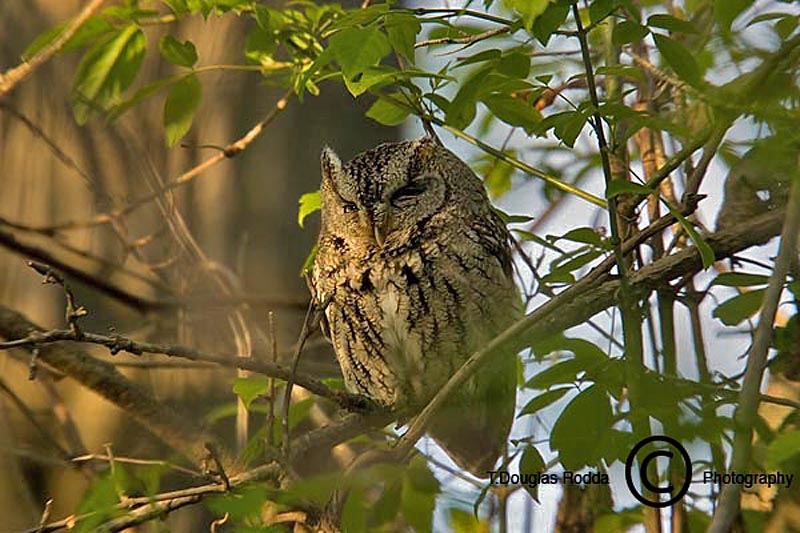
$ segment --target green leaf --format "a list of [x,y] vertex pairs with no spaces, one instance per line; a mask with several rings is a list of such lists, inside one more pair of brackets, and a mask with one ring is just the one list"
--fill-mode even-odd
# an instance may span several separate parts
[[162,37],[159,43],[159,48],[162,56],[171,63],[180,66],[191,67],[197,62],[198,58],[195,46],[191,41],[186,41],[182,43],[169,34]]
[[180,80],[172,86],[167,96],[164,107],[164,122],[167,146],[172,147],[188,132],[192,124],[194,115],[200,101],[202,92],[201,84],[193,73]]
[[447,125],[462,130],[468,127],[474,119],[476,114],[476,103],[482,89],[483,79],[489,67],[482,69],[473,75],[461,85],[456,95],[450,103],[447,109],[445,117]]
[[254,376],[250,377],[238,377],[234,379],[233,387],[233,391],[242,401],[245,405],[245,407],[249,409],[252,403],[256,398],[267,395],[269,391],[269,382],[268,378],[261,376]]
[[[622,511],[611,514],[602,515],[596,519],[593,525],[593,533],[616,533],[630,531],[633,526],[642,524],[644,515],[640,507],[629,510]],[[691,531],[695,531],[693,528]]]
[[517,416],[518,417],[531,414],[536,414],[541,410],[555,402],[561,398],[573,388],[568,387],[566,388],[560,388],[547,391],[535,397],[526,404]]
[[753,3],[753,0],[714,0],[714,16],[723,31],[729,31],[734,20],[746,9]]
[[387,485],[380,498],[371,508],[371,518],[375,526],[383,525],[395,519],[400,509],[401,496],[402,492],[402,481],[396,481]]
[[589,16],[592,24],[596,24],[604,19],[616,9],[617,5],[617,0],[594,0],[589,7]]
[[352,486],[348,492],[344,507],[342,511],[341,522],[342,531],[358,533],[365,533],[368,531],[367,526],[367,505],[365,490],[363,486]]
[[[546,469],[545,463],[541,455],[534,446],[529,446],[524,450],[520,461],[519,468],[520,474],[529,474],[544,473]],[[533,499],[538,503],[538,492],[539,484],[534,485],[526,483],[523,486]]]
[[352,95],[357,97],[371,88],[389,84],[402,76],[395,68],[379,65],[379,66],[367,68],[362,74],[353,79],[345,78],[345,84],[348,90]]
[[778,20],[773,27],[777,34],[783,39],[788,39],[794,32],[800,21],[797,15],[789,15]]
[[580,134],[587,120],[587,116],[579,111],[566,111],[555,113],[544,118],[537,129],[542,132],[544,132],[553,127],[555,136],[563,142],[567,146],[572,148],[578,135]]
[[[101,36],[114,30],[113,26],[103,18],[97,17],[90,17],[82,24],[60,49],[58,53],[65,53],[82,47],[95,40]],[[24,61],[28,61],[41,50],[49,45],[62,35],[71,22],[68,21],[46,31],[42,33],[34,39],[23,52],[21,56]]]
[[613,30],[612,41],[613,44],[618,47],[627,44],[639,41],[645,37],[649,32],[648,28],[636,22],[628,20],[625,20],[616,25]]
[[[546,46],[551,36],[565,21],[569,12],[570,4],[566,2],[558,1],[548,6],[546,10],[539,16],[535,18],[532,26],[527,26],[537,40],[544,46]],[[527,0],[519,0],[524,3]]]
[[495,70],[500,73],[510,78],[527,78],[530,72],[531,62],[529,54],[516,51],[505,54],[495,62]]
[[768,445],[767,453],[768,467],[771,469],[778,469],[780,465],[788,460],[800,455],[800,430],[795,430],[780,434]]
[[414,61],[414,45],[416,41],[416,35],[421,31],[421,24],[415,16],[407,13],[391,13],[385,17],[384,23],[388,38],[390,43],[396,52],[404,57],[413,63]]
[[491,158],[487,164],[481,170],[484,179],[484,183],[489,193],[490,197],[497,198],[509,191],[512,185],[511,180],[515,170],[510,164],[501,159]]
[[186,0],[163,0],[164,3],[172,10],[174,14],[180,16],[185,14],[189,12],[189,8]]
[[395,100],[403,100],[403,95],[399,93],[392,93],[389,98],[381,97],[375,101],[366,113],[366,116],[381,124],[389,126],[395,126],[403,123],[410,113],[409,107],[398,105]]
[[98,479],[87,489],[76,512],[89,515],[83,520],[77,521],[76,527],[72,531],[80,533],[96,532],[101,524],[111,518],[123,515],[124,511],[115,508],[118,503],[118,489],[125,489],[128,483],[128,477],[123,465],[116,463],[114,468],[109,474]]
[[[378,65],[383,58],[391,52],[391,48],[388,38],[375,25],[364,28],[353,27],[344,29],[334,34],[329,41],[329,49],[341,67],[346,83],[354,81],[356,77],[364,73],[368,68]],[[359,96],[353,90],[348,83],[348,89],[355,96]]]
[[131,108],[155,93],[163,87],[175,81],[173,77],[166,77],[140,88],[130,97],[114,105],[109,108],[108,117],[111,121],[115,120]]
[[689,221],[677,210],[668,202],[661,200],[687,233],[697,248],[701,257],[704,268],[708,268],[713,264],[716,259],[714,251],[700,235]]
[[718,275],[713,281],[713,285],[718,285],[736,287],[744,287],[762,285],[768,284],[769,280],[769,276],[738,272],[726,272]]
[[506,95],[502,95],[498,94],[485,97],[481,100],[497,118],[510,125],[515,126],[522,127],[528,135],[531,135],[536,127],[542,119],[541,113],[528,103],[526,101]]
[[463,59],[459,59],[457,63],[453,67],[454,69],[466,66],[471,64],[488,61],[496,61],[503,55],[500,49],[488,49],[469,56],[464,57]]
[[554,385],[569,384],[573,383],[580,372],[584,371],[585,367],[583,363],[576,358],[572,358],[560,362],[545,369],[534,376],[524,384],[525,388],[544,390]]
[[719,319],[725,324],[729,326],[734,326],[754,315],[761,307],[766,289],[759,289],[746,292],[729,299],[716,307],[713,312],[713,316]]
[[416,531],[432,531],[432,526],[433,513],[435,506],[436,497],[439,492],[439,482],[428,469],[426,460],[418,454],[411,461],[403,479],[401,498],[401,509],[408,524]]
[[666,14],[656,14],[649,17],[647,21],[647,26],[660,28],[668,30],[672,32],[697,33],[697,30],[691,22]]
[[478,533],[490,531],[488,523],[477,516],[477,513],[470,512],[454,507],[449,509],[450,519],[449,525],[453,533]]
[[93,107],[108,109],[132,83],[143,61],[146,48],[146,36],[138,26],[132,24],[125,27],[109,39],[97,43],[86,52],[78,66],[73,87],[76,97],[73,106],[73,113],[78,124],[85,124]]
[[681,79],[692,85],[696,85],[700,83],[702,79],[700,68],[691,52],[681,43],[675,40],[665,36],[657,34],[653,34],[654,41],[664,59]]
[[506,0],[506,4],[520,14],[522,17],[526,28],[530,29],[535,20],[539,16],[545,11],[552,0]]
[[606,250],[611,249],[611,245],[592,227],[581,227],[571,230],[556,240],[565,240],[587,244]]
[[588,465],[594,464],[603,454],[604,450],[599,446],[605,434],[610,430],[613,423],[613,415],[606,392],[600,386],[592,385],[576,396],[567,406],[554,424],[551,434],[550,443],[552,449],[558,451],[560,461],[565,468],[571,470],[576,470]]
[[315,192],[306,193],[301,196],[299,200],[298,220],[298,224],[301,228],[304,227],[304,221],[307,216],[315,212],[321,208],[321,195],[320,191],[313,191]]
[[261,509],[269,496],[269,493],[266,487],[262,485],[250,485],[245,487],[235,489],[230,492],[220,495],[213,495],[205,500],[208,506],[216,515],[221,516],[229,514],[232,519],[239,520],[258,517]]
[[621,179],[614,179],[609,182],[606,189],[605,197],[609,199],[621,194],[626,193],[649,195],[656,192],[638,183]]

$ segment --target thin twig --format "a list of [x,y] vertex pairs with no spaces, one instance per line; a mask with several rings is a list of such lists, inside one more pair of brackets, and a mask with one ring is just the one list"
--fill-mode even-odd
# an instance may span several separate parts
[[207,170],[224,160],[232,158],[244,151],[287,106],[289,100],[294,93],[291,89],[282,96],[260,122],[255,125],[241,137],[224,148],[224,150],[207,159],[156,190],[130,203],[123,207],[110,212],[97,215],[87,220],[81,221],[70,221],[49,226],[47,231],[59,231],[75,229],[82,229],[111,223],[112,221],[123,217],[143,206],[163,196],[167,193],[190,182]]
[[[209,353],[184,346],[138,341],[117,335],[112,336],[83,331],[79,338],[69,330],[50,330],[48,331],[35,331],[23,337],[0,343],[0,350],[45,345],[63,341],[73,341],[106,346],[113,355],[122,351],[137,355],[148,353],[179,357],[193,361],[207,362],[230,368],[240,368],[287,381],[291,378],[294,383],[319,396],[327,398],[345,407],[358,410],[371,408],[371,404],[365,397],[331,389],[318,380],[299,372],[295,372],[280,365],[255,358]],[[298,350],[303,348],[298,345]]]
[[[120,456],[114,456],[113,460],[120,463],[140,465],[163,466],[176,471],[198,478],[202,478],[203,474],[199,471],[187,468],[167,461],[136,458]],[[90,453],[71,458],[72,463],[83,463],[91,461],[100,461],[108,463],[112,458],[107,455]]]
[[286,381],[285,393],[282,411],[283,437],[283,454],[288,457],[290,454],[290,438],[289,411],[291,403],[292,388],[296,380],[298,366],[303,350],[306,341],[310,335],[312,324],[317,324],[325,307],[327,306],[327,301],[319,306],[312,300],[309,304],[303,323],[292,360],[290,371]]
[[414,48],[418,48],[435,45],[444,44],[464,44],[463,49],[482,41],[498,35],[502,35],[510,32],[512,28],[508,26],[503,26],[477,34],[459,38],[453,37],[445,37],[420,41],[414,44]]
[[46,502],[40,520],[39,527],[36,532],[42,532],[49,519],[52,510],[52,506],[54,501],[51,497]]

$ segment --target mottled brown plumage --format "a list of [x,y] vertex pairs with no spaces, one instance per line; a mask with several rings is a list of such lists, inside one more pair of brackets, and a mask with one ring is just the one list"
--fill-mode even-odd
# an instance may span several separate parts
[[[429,138],[379,146],[345,164],[327,147],[322,153],[322,223],[312,280],[315,301],[329,302],[322,325],[333,344],[348,390],[366,395],[404,415],[420,409],[475,350],[485,344],[519,315],[519,298],[513,282],[508,230],[491,206],[481,182],[463,161]],[[459,465],[484,478],[504,449],[513,417],[516,388],[515,354],[507,353],[488,363],[447,405],[431,425],[430,433]]]

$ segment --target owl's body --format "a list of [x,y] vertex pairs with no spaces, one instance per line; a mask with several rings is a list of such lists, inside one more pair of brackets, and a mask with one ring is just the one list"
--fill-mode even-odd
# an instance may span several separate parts
[[[348,390],[364,394],[401,413],[411,413],[424,406],[474,351],[480,348],[512,322],[519,312],[519,298],[512,279],[508,231],[489,203],[481,182],[461,160],[429,138],[378,146],[343,165],[329,149],[322,153],[322,223],[312,280],[315,301],[328,302],[323,326],[332,341]],[[516,387],[515,354],[506,353],[487,364],[447,405],[429,431],[459,465],[484,478],[503,451],[513,416]]]

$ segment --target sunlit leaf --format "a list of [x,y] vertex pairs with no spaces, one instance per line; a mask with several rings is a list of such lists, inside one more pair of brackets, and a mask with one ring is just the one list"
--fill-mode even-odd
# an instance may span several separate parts
[[421,24],[417,18],[410,14],[404,13],[390,13],[385,19],[385,27],[389,41],[394,49],[404,57],[413,63],[414,61],[414,45],[416,41],[416,35],[421,31]]
[[302,195],[299,200],[298,220],[298,224],[300,227],[304,227],[305,218],[309,215],[315,212],[321,208],[321,195],[320,191],[314,191]]
[[198,58],[197,52],[194,44],[188,40],[182,43],[173,37],[172,35],[166,34],[161,39],[159,43],[159,48],[162,56],[168,61],[176,65],[187,67],[191,67],[197,62]]
[[403,101],[403,94],[395,93],[386,97],[381,97],[375,101],[366,113],[366,116],[381,124],[389,126],[395,126],[404,122],[410,113],[409,107],[396,104],[397,100]]
[[111,106],[132,83],[143,61],[146,47],[146,36],[138,26],[132,24],[122,29],[114,36],[107,40],[102,40],[90,48],[83,57],[75,75],[74,86],[75,100],[72,111],[78,124],[84,124],[88,119],[90,112],[93,108],[106,109]]
[[238,377],[234,379],[233,392],[239,397],[248,409],[254,400],[259,397],[264,396],[269,392],[269,379],[263,376],[252,376],[248,377]]
[[[65,53],[85,46],[91,42],[96,40],[101,36],[114,30],[113,26],[103,18],[99,17],[89,17],[74,33],[59,50],[59,53]],[[22,59],[28,61],[39,52],[60,37],[71,23],[71,20],[45,31],[35,38],[22,53]]]
[[193,73],[180,80],[172,86],[167,96],[164,107],[164,123],[167,145],[171,147],[178,143],[185,135],[191,127],[195,112],[201,100],[202,88],[200,82]]
[[[371,67],[375,66],[392,50],[388,38],[375,25],[364,28],[352,27],[340,31],[331,36],[329,43],[331,52],[341,67],[346,81],[352,81]],[[348,84],[348,88],[356,97],[357,95]]]

